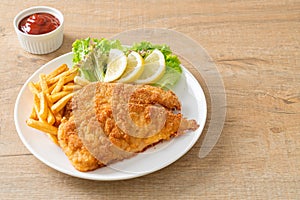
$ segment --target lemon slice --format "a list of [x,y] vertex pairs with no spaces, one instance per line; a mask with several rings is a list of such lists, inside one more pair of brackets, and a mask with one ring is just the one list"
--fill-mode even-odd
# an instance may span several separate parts
[[145,61],[143,73],[141,75],[135,82],[135,83],[140,84],[147,84],[154,83],[157,81],[164,75],[166,66],[165,65],[165,61],[163,53],[157,49],[154,49],[152,53],[145,58]]
[[144,69],[144,60],[137,52],[133,51],[128,55],[127,60],[127,66],[124,73],[118,81],[118,82],[127,83],[133,82],[139,78],[142,73]]
[[108,62],[106,73],[104,78],[104,82],[110,82],[114,81],[120,77],[124,72],[126,68],[127,64],[127,60],[126,56],[121,50],[117,49],[111,49],[109,53]]

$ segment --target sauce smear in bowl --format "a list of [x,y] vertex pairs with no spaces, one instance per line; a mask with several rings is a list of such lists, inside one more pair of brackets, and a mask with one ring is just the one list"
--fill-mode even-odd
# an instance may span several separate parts
[[19,30],[27,34],[31,34],[36,35],[48,33],[56,29],[60,25],[60,21],[54,16],[52,14],[46,13],[36,13],[23,18],[19,24]]

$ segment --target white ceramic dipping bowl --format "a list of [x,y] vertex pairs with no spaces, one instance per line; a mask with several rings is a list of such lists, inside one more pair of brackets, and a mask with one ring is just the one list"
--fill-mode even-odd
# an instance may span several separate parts
[[[47,54],[52,52],[56,50],[62,45],[63,39],[63,35],[64,19],[63,14],[59,11],[57,9],[45,6],[38,6],[34,7],[31,7],[22,11],[18,13],[14,19],[13,23],[15,31],[17,35],[19,41],[23,49],[33,54]],[[47,13],[51,14],[57,18],[60,22],[60,25],[54,30],[48,33],[36,35],[30,34],[25,33],[19,30],[19,24],[21,20],[30,15],[34,14],[35,13]]]

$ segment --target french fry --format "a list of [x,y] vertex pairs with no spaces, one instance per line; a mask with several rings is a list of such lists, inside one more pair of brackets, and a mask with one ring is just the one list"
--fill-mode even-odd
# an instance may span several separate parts
[[28,85],[29,89],[32,93],[33,94],[38,94],[39,92],[39,91],[33,82],[29,82]]
[[61,110],[57,113],[58,124],[60,124],[62,121],[64,113],[64,110],[63,109]]
[[70,82],[73,81],[74,81],[74,79],[77,75],[77,71],[74,71],[76,72],[69,74],[71,75],[66,76],[65,80],[64,81],[65,84]]
[[38,116],[36,111],[34,106],[32,109],[32,111],[29,117],[29,118],[33,119],[38,120]]
[[59,146],[59,145],[58,141],[57,136],[53,135],[54,134],[47,133],[48,137],[50,138],[52,142]]
[[38,114],[40,119],[44,120],[42,121],[47,121],[48,111],[48,104],[46,98],[46,94],[42,92],[39,94],[40,100],[40,109]]
[[54,104],[52,105],[51,110],[54,112],[52,113],[57,113],[62,109],[73,96],[73,93],[69,93],[69,94],[65,96],[59,100]]
[[46,94],[46,98],[48,105],[48,106],[50,109],[53,104],[51,100],[51,96],[50,98],[51,95],[50,94]]
[[60,112],[54,114],[56,120],[55,125],[58,126],[59,126],[62,120],[62,113]]
[[70,74],[75,73],[73,72],[78,72],[78,69],[77,68],[73,68],[73,69],[66,71],[60,74],[59,75],[52,78],[48,79],[47,83],[50,85],[54,84],[55,83],[59,80],[60,77],[67,76]]
[[49,96],[48,98],[51,103],[53,104],[58,101],[58,100],[71,93],[71,91],[62,91],[58,93],[56,93],[54,94]]
[[65,85],[64,87],[63,85],[62,91],[73,91],[78,90],[82,88],[82,86],[78,85]]
[[34,108],[37,115],[38,119],[42,121],[42,120],[38,114],[40,111],[40,100],[37,94],[34,94]]
[[37,81],[39,82],[33,83],[35,87],[38,91],[39,93],[41,91],[40,82],[41,81]]
[[48,94],[49,92],[48,86],[46,78],[46,75],[44,74],[40,74],[39,79],[40,77],[40,85],[41,89],[44,94]]
[[64,77],[60,77],[54,88],[51,92],[51,95],[56,93],[60,92],[62,88],[65,83],[65,79],[67,78]]
[[[28,85],[29,89],[34,96],[34,104],[30,115],[28,120],[26,121],[27,125],[41,131],[46,133],[51,140],[56,144],[59,145],[57,135],[58,128],[62,121],[64,116],[64,108],[68,102],[72,97],[74,95],[73,91],[77,90],[82,88],[82,85],[74,84],[74,80],[78,73],[78,68],[74,68],[69,70],[66,64],[63,64],[47,75],[45,74],[40,74],[38,82],[30,82]],[[83,82],[86,84],[89,82]]]
[[50,79],[55,77],[64,72],[68,70],[68,68],[66,64],[63,64],[57,68],[49,74],[47,75],[47,79]]
[[57,135],[58,128],[54,126],[50,125],[47,123],[42,121],[38,121],[33,119],[28,119],[27,121],[26,119],[26,124],[31,127],[39,130],[43,132],[48,133],[55,135]]
[[48,108],[48,112],[47,121],[48,124],[53,125],[54,124],[56,120],[55,117],[50,108]]
[[48,86],[48,89],[50,95],[51,93],[55,87],[56,87],[57,83],[52,84],[49,88]]

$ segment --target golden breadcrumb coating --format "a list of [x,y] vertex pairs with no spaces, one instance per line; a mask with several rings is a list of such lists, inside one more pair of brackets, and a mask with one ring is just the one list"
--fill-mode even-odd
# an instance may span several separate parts
[[58,137],[59,143],[65,153],[75,168],[80,171],[90,171],[114,162],[119,161],[132,156],[136,153],[141,152],[150,147],[160,142],[182,134],[188,130],[196,130],[199,126],[195,120],[187,120],[179,113],[181,106],[177,96],[171,91],[165,91],[160,88],[148,85],[135,85],[115,83],[91,83],[75,94],[72,100],[72,110],[71,117],[64,120],[59,128]]

